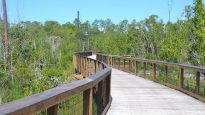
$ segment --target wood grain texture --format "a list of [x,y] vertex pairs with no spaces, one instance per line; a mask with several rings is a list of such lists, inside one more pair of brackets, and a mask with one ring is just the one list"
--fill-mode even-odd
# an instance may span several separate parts
[[83,96],[84,94],[83,99],[83,105],[84,103],[83,108],[84,106],[83,110],[83,114],[86,115],[92,115],[92,104],[93,92],[92,88],[90,89],[89,89],[85,91],[84,90]]

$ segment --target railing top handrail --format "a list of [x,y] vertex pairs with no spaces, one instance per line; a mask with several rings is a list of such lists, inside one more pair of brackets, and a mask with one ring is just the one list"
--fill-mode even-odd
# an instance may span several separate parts
[[122,56],[114,55],[110,55],[100,54],[98,55],[109,56],[117,58],[125,59],[135,61],[139,61],[148,63],[157,64],[162,64],[167,66],[178,67],[182,68],[191,69],[196,71],[205,72],[205,67],[196,66],[188,64],[184,64],[176,63],[169,62],[156,60],[152,60],[141,58],[126,57]]
[[97,61],[100,63],[104,64],[104,65],[106,68],[94,74],[87,77],[87,78],[70,83],[65,84],[51,89],[47,90],[44,92],[37,94],[32,95],[21,99],[10,102],[0,105],[0,114],[11,114],[32,113],[37,112],[50,107],[60,102],[65,100],[69,97],[77,94],[95,86],[98,83],[111,73],[111,68],[107,65],[104,63]]

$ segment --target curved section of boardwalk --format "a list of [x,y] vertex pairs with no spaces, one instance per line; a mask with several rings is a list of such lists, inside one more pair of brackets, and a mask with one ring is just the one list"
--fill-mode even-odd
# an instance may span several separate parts
[[[107,113],[107,115],[205,115],[205,103],[199,101],[185,94],[173,89],[167,87],[157,83],[142,78],[122,71],[115,69],[112,70],[111,83],[111,87],[112,103],[110,108]],[[91,56],[89,57],[95,59],[97,59],[95,55]]]
[[173,89],[167,87],[148,80],[138,77],[134,75],[117,70],[118,69],[113,69],[112,73],[111,90],[112,99],[112,104],[107,114],[108,115],[205,115],[205,103],[203,103],[187,95]]

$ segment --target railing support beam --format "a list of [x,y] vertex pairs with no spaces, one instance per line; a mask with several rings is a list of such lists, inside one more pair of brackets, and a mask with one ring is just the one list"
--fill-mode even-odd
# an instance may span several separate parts
[[83,96],[83,115],[92,115],[92,104],[93,92],[92,87],[91,89],[87,89],[89,90],[84,91]]
[[180,68],[180,72],[179,81],[179,88],[183,88],[184,78],[184,69],[182,68]]
[[156,64],[153,64],[153,80],[156,80]]
[[58,104],[57,104],[53,106],[51,106],[51,107],[47,109],[47,115],[57,115],[58,111]]
[[168,66],[166,64],[164,67],[164,73],[165,83],[167,81],[168,75]]
[[144,62],[144,76],[146,79],[146,62]]
[[200,90],[200,72],[196,72],[196,94],[199,94]]

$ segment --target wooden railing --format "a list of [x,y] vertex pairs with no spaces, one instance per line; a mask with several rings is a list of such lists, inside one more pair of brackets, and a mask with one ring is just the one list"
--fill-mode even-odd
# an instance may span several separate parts
[[203,67],[199,67],[190,65],[182,64],[172,63],[161,61],[142,59],[129,57],[127,56],[116,56],[110,55],[98,54],[98,56],[99,60],[104,62],[111,66],[120,70],[128,72],[156,82],[178,90],[202,101],[205,102],[205,68]]
[[[1,105],[0,106],[0,114],[15,114],[19,115],[38,114],[46,114],[51,115],[64,114],[68,114],[66,111],[71,109],[69,108],[66,109],[67,100],[70,98],[78,94],[82,95],[82,106],[79,106],[76,110],[69,114],[77,114],[89,115],[96,114],[98,115],[105,114],[111,104],[110,85],[111,87],[110,81],[111,83],[111,68],[109,67],[105,64],[99,61],[87,58],[86,56],[92,55],[92,52],[82,52],[80,53],[75,53],[73,57],[74,64],[76,68],[76,71],[84,76],[84,79],[80,80],[50,89],[42,93],[33,95],[19,100],[14,101]],[[82,113],[77,113],[77,111],[79,111],[82,110]],[[64,108],[63,110],[60,108]],[[73,106],[75,105],[70,105]]]

